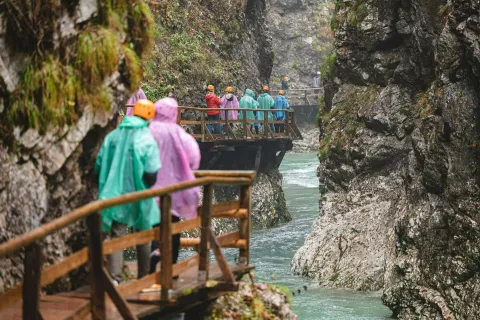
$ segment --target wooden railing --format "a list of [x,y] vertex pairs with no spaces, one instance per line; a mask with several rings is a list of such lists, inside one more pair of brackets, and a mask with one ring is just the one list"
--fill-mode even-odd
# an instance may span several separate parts
[[[179,125],[190,126],[200,126],[200,132],[193,132],[193,136],[203,142],[219,140],[246,140],[269,139],[275,139],[284,138],[294,140],[303,139],[295,121],[295,113],[293,110],[261,109],[248,109],[242,108],[238,109],[230,108],[217,109],[225,114],[225,120],[208,120],[207,111],[212,110],[205,108],[179,106],[177,122]],[[261,120],[247,120],[247,111],[252,111],[258,113],[263,113],[265,119]],[[183,119],[186,111],[190,111],[200,112],[200,120],[189,120]],[[227,134],[214,134],[209,129],[209,125],[218,125],[222,125]],[[269,120],[269,114],[279,112],[286,114],[285,120]],[[250,129],[253,124],[263,128],[261,134],[257,134]],[[238,112],[239,120],[231,120],[231,112]],[[275,133],[271,126],[281,125],[283,130]]]
[[[198,264],[198,281],[205,281],[209,280],[209,248],[213,251],[226,283],[235,286],[235,279],[220,248],[239,248],[239,263],[249,265],[250,234],[251,186],[256,172],[197,171],[196,180],[181,183],[163,188],[155,189],[132,193],[101,201],[95,201],[0,245],[0,260],[25,247],[23,284],[9,290],[0,296],[0,316],[3,309],[23,298],[23,319],[42,319],[39,310],[39,298],[41,288],[51,283],[75,269],[87,263],[89,267],[91,301],[88,308],[82,310],[78,317],[85,316],[90,312],[93,319],[106,319],[105,295],[108,295],[124,319],[135,319],[124,298],[155,283],[161,285],[160,301],[169,301],[169,291],[172,287],[172,276],[178,275],[193,265]],[[161,222],[159,228],[139,232],[104,242],[101,227],[101,216],[99,211],[119,205],[135,202],[157,196],[161,197]],[[147,243],[153,240],[160,240],[161,258],[161,271],[144,277],[136,281],[117,286],[113,286],[108,272],[103,265],[103,256],[130,247]],[[88,230],[88,246],[72,254],[61,262],[42,269],[42,260],[40,242],[45,237],[85,218]],[[171,218],[171,194],[183,190],[203,185],[203,204],[198,210],[199,215],[196,219],[172,223]],[[172,265],[172,235],[195,229],[201,227],[201,237],[197,239],[181,239],[182,246],[194,247],[198,249],[198,254]],[[241,186],[239,200],[221,204],[213,205],[213,188],[216,184]],[[211,229],[211,218],[231,218],[240,220],[240,230],[217,237]]]
[[[323,96],[323,87],[319,88],[311,88],[293,89],[285,90],[287,94],[286,98],[287,98],[289,102],[292,107],[300,107],[305,106],[318,105],[318,97]],[[270,90],[270,91],[274,97],[281,90]]]

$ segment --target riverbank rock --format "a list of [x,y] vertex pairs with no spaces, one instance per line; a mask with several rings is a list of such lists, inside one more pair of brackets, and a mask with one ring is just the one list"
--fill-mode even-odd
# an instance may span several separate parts
[[421,1],[352,1],[337,1],[336,12],[332,22],[335,32],[335,49],[325,65],[325,104],[322,116],[319,177],[322,188],[320,214],[302,248],[298,250],[292,262],[293,273],[314,278],[325,285],[366,290],[383,289],[383,301],[398,319],[475,319],[480,317],[480,277],[479,259],[480,231],[480,112],[478,91],[480,64],[478,50],[480,23],[478,16],[480,4],[461,0],[429,2]]
[[[284,193],[282,187],[282,176],[277,169],[272,169],[258,173],[252,187],[251,203],[252,209],[251,224],[252,228],[257,229],[271,228],[292,220],[291,215],[287,207]],[[239,200],[239,189],[232,187],[216,187],[214,194],[214,203],[218,203],[235,200]],[[213,219],[212,224],[213,228],[217,234],[238,230],[238,222],[231,219]]]
[[305,124],[299,127],[301,133],[304,140],[297,140],[293,142],[293,147],[292,152],[298,153],[313,152],[318,152],[319,148],[319,131],[317,126],[313,124]]
[[291,310],[291,298],[290,293],[287,293],[275,286],[264,283],[248,284],[240,281],[240,288],[238,292],[228,294],[217,299],[207,310],[206,315],[203,319],[207,320],[220,319],[230,320],[241,319],[270,319],[295,320],[299,318]]

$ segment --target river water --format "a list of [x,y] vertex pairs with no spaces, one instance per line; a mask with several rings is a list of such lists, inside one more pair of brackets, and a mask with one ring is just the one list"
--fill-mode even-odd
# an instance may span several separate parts
[[[390,310],[381,304],[380,294],[362,293],[353,291],[328,289],[322,288],[314,282],[291,274],[290,269],[290,263],[296,251],[303,243],[310,230],[314,220],[318,215],[318,180],[316,176],[316,169],[318,165],[318,160],[315,153],[289,153],[285,157],[280,168],[283,178],[283,186],[289,210],[293,217],[292,221],[276,228],[263,230],[256,230],[252,232],[251,247],[251,263],[256,266],[255,273],[257,281],[265,281],[283,286],[291,290],[301,289],[301,294],[293,295],[293,311],[303,320],[340,319],[387,319],[391,314]],[[302,288],[307,285],[307,292]]]

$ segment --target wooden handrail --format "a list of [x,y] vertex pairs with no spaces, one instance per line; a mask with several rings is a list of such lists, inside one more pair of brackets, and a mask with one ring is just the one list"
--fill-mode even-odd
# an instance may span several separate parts
[[98,211],[120,205],[138,201],[154,197],[161,196],[199,186],[211,184],[247,185],[251,182],[251,178],[239,177],[233,178],[225,176],[217,177],[206,176],[192,181],[183,182],[175,185],[157,189],[151,189],[132,193],[104,200],[98,200],[81,207],[73,211],[68,214],[56,219],[37,228],[28,233],[19,236],[5,243],[0,244],[0,259],[47,236],[58,230],[67,226]]
[[[241,110],[252,111],[277,112],[294,112],[293,110],[287,109],[264,109],[244,108],[216,108],[216,110],[221,111],[237,111]],[[177,108],[187,110],[204,111],[202,112],[212,111],[212,109],[205,107],[194,107],[180,106]]]

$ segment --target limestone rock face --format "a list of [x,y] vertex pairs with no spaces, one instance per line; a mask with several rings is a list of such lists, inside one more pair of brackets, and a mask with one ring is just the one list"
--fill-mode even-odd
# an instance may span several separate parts
[[274,55],[274,65],[270,82],[272,87],[279,88],[283,75],[287,74],[290,79],[290,88],[303,88],[312,86],[312,75],[320,70],[320,65],[332,47],[332,34],[329,26],[330,16],[330,0],[308,0],[304,1],[290,0],[267,0],[267,18],[272,35]]
[[[43,134],[34,129],[24,130],[16,127],[12,135],[13,141],[6,141],[0,136],[0,242],[5,242],[38,226],[59,217],[88,202],[96,199],[96,186],[92,174],[93,164],[99,147],[105,134],[112,128],[113,113],[123,106],[130,93],[119,71],[115,71],[105,82],[112,94],[112,107],[110,112],[94,112],[86,105],[81,116],[74,125],[54,128]],[[13,92],[18,89],[20,79],[28,61],[20,50],[5,39],[5,24],[0,13],[0,118],[3,125],[7,119],[2,100],[5,92]],[[41,244],[44,258],[44,266],[55,263],[85,245],[85,228],[82,221],[47,237]],[[54,37],[56,47],[78,34],[83,28],[76,23],[88,24],[92,18],[97,15],[97,1],[79,1],[72,12],[60,12],[58,19],[59,24]],[[0,259],[0,291],[10,288],[23,277],[23,251],[6,259]],[[65,289],[71,287],[70,279],[63,279],[46,290],[60,286]]]
[[336,12],[332,25],[335,29],[335,52],[331,57],[325,84],[325,106],[327,113],[322,117],[321,164],[318,172],[321,186],[320,214],[302,248],[298,250],[292,263],[292,272],[314,278],[326,285],[366,290],[384,290],[383,301],[399,319],[474,319],[480,316],[480,274],[479,259],[480,233],[480,112],[478,87],[480,74],[478,49],[480,21],[478,17],[479,3],[461,0],[443,1],[355,1],[337,1]]

